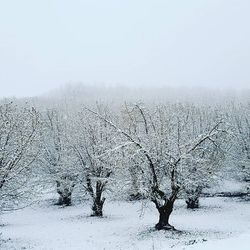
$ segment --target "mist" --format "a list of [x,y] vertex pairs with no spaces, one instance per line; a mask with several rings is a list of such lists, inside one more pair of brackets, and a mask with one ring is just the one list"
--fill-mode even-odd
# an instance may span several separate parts
[[112,0],[102,1],[77,0],[73,1],[57,0],[34,1],[30,0],[20,1],[0,1],[0,75],[1,97],[10,96],[22,97],[40,95],[68,83],[80,82],[89,85],[119,85],[132,87],[155,86],[167,86],[179,88],[202,88],[243,89],[249,88],[250,82],[249,68],[250,64],[250,34],[248,25],[250,21],[249,13],[250,3],[246,0],[236,2],[232,0],[176,1],[131,1],[116,1]]

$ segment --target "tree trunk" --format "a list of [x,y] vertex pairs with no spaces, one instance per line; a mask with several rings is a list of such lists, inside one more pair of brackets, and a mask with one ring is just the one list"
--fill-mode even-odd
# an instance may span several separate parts
[[199,198],[197,195],[196,197],[188,198],[186,200],[187,207],[188,209],[192,209],[199,208]]
[[[169,223],[169,218],[173,210],[173,206],[178,194],[180,187],[173,184],[171,185],[172,191],[171,195],[167,200],[166,195],[166,194],[158,188],[158,186],[153,187],[153,195],[154,195],[152,200],[156,206],[157,209],[159,213],[159,221],[155,226],[156,229],[159,230],[175,230],[175,228],[171,225]],[[164,205],[161,204],[163,203],[159,201],[159,199],[164,200]]]
[[93,211],[92,216],[102,217],[103,215],[103,205],[105,201],[105,198],[99,199],[100,198],[95,198],[93,202],[92,211]]
[[173,210],[173,202],[169,201],[168,201],[165,205],[158,208],[159,216],[159,221],[155,226],[156,229],[159,230],[172,230],[175,228],[169,224],[169,218]]
[[56,181],[57,187],[57,193],[59,194],[59,198],[57,203],[56,204],[56,205],[65,206],[70,206],[72,203],[72,199],[71,199],[73,188],[74,190],[75,183],[67,177],[64,176],[59,180]]
[[186,191],[186,200],[187,208],[190,209],[194,209],[199,208],[199,199],[202,191],[202,187],[200,186],[195,187],[197,188],[191,189]]
[[67,194],[66,196],[59,194],[60,196],[57,203],[56,204],[56,205],[67,206],[71,206],[72,204],[71,198],[71,194]]
[[104,189],[105,184],[98,180],[96,183],[96,186],[95,195],[91,196],[93,197],[93,204],[92,209],[93,213],[92,216],[102,217],[103,215],[103,205],[105,201],[105,198],[102,198],[102,193]]

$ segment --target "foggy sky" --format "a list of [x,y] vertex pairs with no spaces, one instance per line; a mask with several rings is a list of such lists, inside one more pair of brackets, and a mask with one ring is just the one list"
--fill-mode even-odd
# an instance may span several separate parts
[[183,86],[250,87],[250,0],[118,0],[43,0],[39,1],[29,0],[0,0],[0,97],[14,95],[19,96],[40,94],[65,83],[74,82],[81,82],[89,84],[98,83],[128,85],[160,85]]

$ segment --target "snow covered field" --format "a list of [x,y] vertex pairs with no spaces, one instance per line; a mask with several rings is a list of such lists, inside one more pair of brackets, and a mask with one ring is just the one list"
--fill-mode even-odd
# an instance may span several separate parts
[[128,202],[111,202],[107,201],[104,212],[105,218],[94,218],[89,216],[90,212],[88,204],[62,208],[51,206],[52,202],[48,201],[35,206],[3,215],[1,224],[2,240],[0,249],[50,249],[54,250],[73,249],[141,249],[218,249],[228,249],[250,250],[250,202],[243,201],[239,199],[219,198],[203,198],[201,201],[201,208],[194,211],[187,210],[183,200],[178,200],[174,211],[171,218],[171,223],[176,227],[177,231],[173,232],[167,231],[155,231],[154,226],[158,219],[158,215],[156,209],[149,203],[143,206],[141,202],[130,203]]

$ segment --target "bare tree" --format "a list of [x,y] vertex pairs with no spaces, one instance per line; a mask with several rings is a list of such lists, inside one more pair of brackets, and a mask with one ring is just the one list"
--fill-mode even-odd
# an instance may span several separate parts
[[[115,143],[115,138],[114,133],[107,124],[107,122],[103,120],[96,120],[94,116],[88,113],[85,110],[78,114],[79,119],[75,128],[73,129],[75,136],[72,140],[72,146],[78,159],[78,165],[80,166],[79,175],[83,186],[90,196],[92,200],[92,206],[93,216],[103,216],[103,206],[106,198],[103,195],[107,187],[109,179],[113,171],[112,159],[112,148]],[[107,109],[99,106],[100,111],[107,120],[110,116]]]
[[30,174],[38,153],[37,147],[33,145],[36,143],[39,126],[39,114],[34,108],[20,107],[11,102],[0,106],[0,203],[0,207],[2,210],[7,209],[12,209],[10,208],[18,204],[19,198],[24,197],[28,199],[29,191],[27,187],[30,180]]
[[[190,166],[186,163],[189,158],[197,165],[202,161],[207,164],[218,152],[216,142],[219,139],[221,121],[211,121],[211,126],[202,134],[191,136],[188,130],[189,126],[189,122],[191,114],[188,109],[181,105],[165,106],[157,106],[152,110],[147,109],[140,105],[131,105],[131,109],[126,112],[137,112],[142,119],[136,121],[130,120],[134,122],[127,127],[121,128],[116,125],[111,121],[97,112],[90,111],[108,124],[123,136],[125,140],[130,142],[139,155],[144,157],[145,161],[143,174],[144,173],[145,180],[148,190],[148,196],[155,205],[159,213],[159,221],[156,225],[156,229],[174,229],[169,223],[169,217],[173,210],[173,206],[179,192],[185,186],[188,172],[190,172],[185,170]],[[205,170],[202,177],[205,178],[208,173]],[[132,133],[130,127],[134,127]],[[167,187],[169,184],[169,190]]]
[[[185,172],[184,176],[188,176],[188,181],[185,181],[184,192],[184,196],[186,200],[187,208],[193,209],[199,207],[199,198],[204,188],[209,188],[210,186],[215,184],[224,163],[227,149],[226,145],[229,140],[229,129],[227,125],[225,116],[222,110],[206,107],[198,107],[191,106],[189,109],[189,122],[187,123],[188,129],[188,136],[191,138],[198,138],[200,135],[205,134],[210,130],[212,126],[218,122],[224,122],[217,128],[218,136],[214,135],[213,138],[209,138],[204,142],[202,144],[202,149],[198,148],[190,155],[185,160]],[[224,130],[220,129],[224,127]],[[204,173],[206,174],[204,178]]]
[[246,104],[240,104],[233,106],[230,115],[231,119],[234,129],[234,141],[231,153],[233,161],[236,166],[236,174],[239,178],[241,180],[247,183],[247,189],[249,193],[250,188],[249,184],[250,180],[250,103]]
[[62,112],[53,108],[52,110],[47,110],[43,120],[43,126],[41,146],[43,154],[42,155],[42,162],[44,169],[44,171],[48,181],[48,183],[51,182],[56,185],[56,190],[59,196],[58,202],[55,204],[65,206],[70,206],[72,203],[72,193],[76,184],[77,178],[77,173],[74,172],[76,161],[76,157],[75,157],[67,138],[68,134],[67,125],[67,116]]

